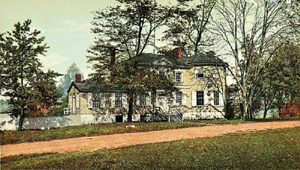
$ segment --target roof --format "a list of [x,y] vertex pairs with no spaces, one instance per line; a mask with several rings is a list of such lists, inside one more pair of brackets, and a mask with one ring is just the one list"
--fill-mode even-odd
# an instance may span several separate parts
[[115,91],[113,92],[118,91],[123,91],[127,90],[123,87],[115,85],[97,85],[89,83],[85,81],[84,81],[80,83],[76,83],[73,81],[70,86],[68,90],[68,92],[70,91],[73,86],[80,92],[91,92],[99,90],[99,91],[110,92]]
[[161,67],[161,66],[177,68],[190,68],[196,66],[206,66],[210,65],[225,66],[228,64],[226,63],[216,56],[207,56],[206,54],[202,53],[189,57],[182,57],[182,59],[179,59],[173,56],[172,57],[164,55],[158,54],[144,53],[140,55],[139,65],[152,66],[150,67],[156,66]]

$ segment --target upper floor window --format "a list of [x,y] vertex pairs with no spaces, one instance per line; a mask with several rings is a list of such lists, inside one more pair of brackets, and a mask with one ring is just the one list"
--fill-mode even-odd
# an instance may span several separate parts
[[204,71],[202,67],[201,68],[195,69],[195,78],[203,78],[204,76]]
[[204,91],[197,91],[196,94],[196,104],[197,106],[202,105],[204,105]]
[[158,71],[159,74],[161,75],[165,75],[166,73],[164,68],[160,68]]
[[182,105],[182,92],[178,91],[177,93],[176,91],[176,102],[178,105]]
[[115,107],[117,108],[118,107],[122,107],[122,93],[115,93]]
[[175,74],[175,81],[178,83],[183,82],[183,73],[180,71],[176,71]]
[[219,73],[218,69],[213,69],[212,75],[213,73],[213,78],[219,78]]

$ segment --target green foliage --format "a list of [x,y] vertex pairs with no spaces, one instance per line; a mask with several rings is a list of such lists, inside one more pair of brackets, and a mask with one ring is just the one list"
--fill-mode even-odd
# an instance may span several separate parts
[[[2,79],[0,86],[0,90],[4,89],[4,96],[10,97],[9,102],[13,107],[16,114],[21,116],[19,123],[19,130],[21,130],[24,116],[24,107],[31,105],[35,105],[34,107],[44,106],[48,107],[56,101],[58,96],[56,95],[54,78],[60,74],[50,71],[44,74],[41,70],[42,65],[37,55],[44,55],[48,47],[47,44],[42,44],[45,38],[45,37],[38,38],[40,31],[36,30],[31,31],[30,26],[32,20],[27,20],[22,24],[19,22],[14,25],[14,31],[0,34],[0,64],[1,74],[6,75],[0,79]],[[30,109],[26,109],[26,114],[31,114]]]
[[[152,0],[137,1],[125,0],[116,0],[120,4],[116,6],[110,6],[103,10],[94,12],[94,19],[92,23],[94,27],[92,30],[95,36],[95,44],[91,46],[89,50],[88,63],[92,64],[92,67],[95,72],[89,75],[91,77],[90,81],[95,84],[114,84],[126,88],[129,100],[128,119],[130,123],[133,111],[134,95],[141,91],[150,90],[148,85],[158,86],[162,84],[159,80],[149,82],[155,78],[160,78],[157,76],[152,76],[155,74],[149,69],[143,69],[138,67],[138,57],[144,52],[146,48],[156,44],[154,44],[154,31],[165,23],[170,13],[170,9],[158,4]],[[169,85],[171,83],[167,82],[165,83]],[[115,59],[111,57],[115,55]]]
[[178,141],[144,145],[127,147],[123,148],[103,150],[91,152],[76,152],[60,154],[47,154],[12,156],[1,159],[2,168],[7,169],[100,169],[300,169],[300,164],[299,137],[300,129],[298,126],[297,128],[288,129],[270,130],[262,132],[241,134],[224,135],[220,137]]
[[288,44],[283,46],[276,52],[274,56],[265,67],[263,74],[263,80],[259,84],[259,88],[257,92],[258,103],[259,102],[263,101],[263,107],[266,113],[270,109],[277,109],[280,111],[282,105],[286,102],[292,99],[292,100],[300,97],[300,69],[299,71],[300,65],[300,49],[299,45],[294,45]]
[[176,6],[172,8],[172,14],[167,23],[168,29],[164,33],[163,40],[168,41],[169,45],[182,48],[184,55],[188,56],[196,55],[205,49],[203,48],[207,46],[211,46],[214,44],[214,40],[213,36],[209,33],[209,29],[208,29],[212,12],[216,4],[216,0],[199,0],[196,5],[195,2],[181,1]]

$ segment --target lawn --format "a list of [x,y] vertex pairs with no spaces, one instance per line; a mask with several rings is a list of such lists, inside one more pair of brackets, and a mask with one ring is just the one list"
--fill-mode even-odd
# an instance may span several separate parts
[[[5,131],[1,133],[1,144],[7,144],[27,142],[42,141],[57,139],[63,139],[68,138],[88,136],[103,135],[115,134],[136,132],[157,131],[159,130],[174,129],[192,127],[196,127],[205,126],[209,124],[229,124],[240,123],[244,123],[247,121],[239,120],[216,119],[216,120],[195,121],[181,122],[176,123],[174,122],[169,123],[167,122],[160,122],[138,123],[127,123],[115,124],[117,123],[109,124],[88,125],[78,126],[73,126],[60,128],[56,129],[42,130],[36,130],[14,131]],[[126,128],[127,125],[135,125],[135,128]]]
[[300,127],[295,128],[269,130],[260,132],[243,134],[231,134],[219,137],[189,140],[134,146],[130,147],[115,149],[103,150],[92,152],[75,152],[63,154],[46,154],[36,155],[16,156],[8,157],[1,159],[1,163],[2,169],[273,169],[300,169]]

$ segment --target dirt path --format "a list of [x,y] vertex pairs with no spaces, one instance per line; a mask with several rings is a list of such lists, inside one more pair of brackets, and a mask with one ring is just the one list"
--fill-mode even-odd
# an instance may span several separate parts
[[279,122],[248,123],[243,124],[225,125],[213,125],[201,127],[179,129],[158,131],[146,132],[132,133],[120,134],[101,136],[85,137],[65,139],[61,140],[56,140],[40,142],[26,143],[17,144],[1,145],[1,158],[14,155],[27,154],[52,153],[62,153],[76,151],[89,151],[122,147],[133,145],[162,142],[178,140],[211,137],[219,136],[230,133],[236,133],[250,131],[258,131],[270,129],[293,127],[300,127],[300,121],[281,121]]

